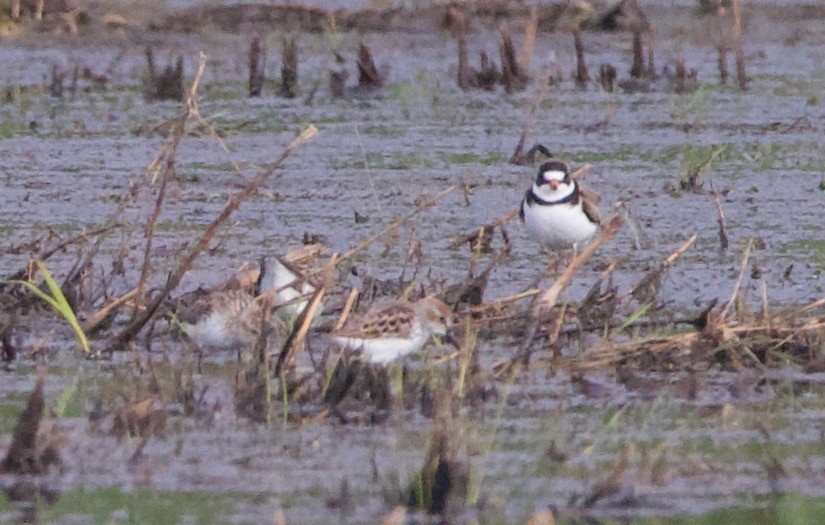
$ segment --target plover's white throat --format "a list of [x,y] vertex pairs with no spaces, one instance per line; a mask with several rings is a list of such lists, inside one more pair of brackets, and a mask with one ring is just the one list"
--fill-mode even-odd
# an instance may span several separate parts
[[383,364],[423,348],[434,335],[445,336],[452,323],[452,313],[447,305],[435,298],[428,297],[414,303],[398,302],[366,312],[363,316],[352,317],[338,330],[332,332],[331,338],[342,346],[351,349],[362,349],[370,362]]
[[583,193],[577,181],[572,179],[565,163],[554,159],[541,165],[535,181],[522,200],[520,211],[520,217],[526,228],[545,248],[552,249],[568,248],[585,241],[594,235],[600,222],[597,206],[590,198]]

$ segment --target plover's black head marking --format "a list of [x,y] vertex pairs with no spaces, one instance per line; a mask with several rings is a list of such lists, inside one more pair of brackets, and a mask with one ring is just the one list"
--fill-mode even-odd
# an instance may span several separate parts
[[550,161],[543,163],[539,169],[536,180],[536,184],[540,186],[548,183],[552,181],[565,184],[570,182],[570,177],[567,165],[563,162],[556,160],[550,160]]

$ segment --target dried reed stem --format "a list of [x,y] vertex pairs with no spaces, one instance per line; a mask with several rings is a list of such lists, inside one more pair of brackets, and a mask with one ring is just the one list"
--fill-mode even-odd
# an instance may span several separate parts
[[579,168],[570,175],[571,178],[575,180],[584,177],[589,171],[591,164],[587,163]]
[[824,298],[817,300],[805,306],[798,311],[802,312],[818,308],[820,306],[821,306],[825,305],[825,298]]
[[[150,271],[152,243],[154,235],[155,225],[162,211],[166,187],[169,178],[174,174],[175,156],[176,151],[183,133],[183,126],[181,125],[180,130],[176,131],[173,141],[174,145],[166,158],[166,167],[163,172],[154,208],[144,228],[145,241],[143,258],[140,275],[137,287],[138,302],[142,302],[145,294],[146,282]],[[137,310],[135,310],[135,317],[137,314]],[[202,71],[203,70],[199,70],[199,75]]]
[[359,294],[359,290],[356,288],[352,288],[346,300],[341,314],[338,320],[334,326],[333,331],[337,331],[341,329],[346,322],[348,317]]
[[121,306],[135,297],[138,293],[139,288],[136,287],[126,293],[112,300],[81,323],[81,327],[86,334],[92,331],[107,317],[111,314],[113,310]]
[[[477,306],[471,307],[468,311],[472,313],[483,313],[492,310],[498,309],[507,304],[517,302],[527,298],[532,297],[541,293],[541,290],[537,288],[533,288],[510,296],[493,300]],[[486,322],[486,319],[481,319],[480,322]]]
[[721,206],[720,198],[718,193],[713,192],[714,202],[717,214],[718,232],[721,250],[726,250],[729,245],[729,240],[725,226],[725,216]]
[[719,317],[720,321],[724,322],[731,308],[735,302],[744,277],[753,243],[753,239],[751,237],[748,241],[740,266],[739,274],[730,299],[721,312]]

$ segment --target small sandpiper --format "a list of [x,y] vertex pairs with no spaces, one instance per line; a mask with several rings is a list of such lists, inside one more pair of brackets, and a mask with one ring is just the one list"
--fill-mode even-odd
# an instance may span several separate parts
[[206,348],[220,350],[233,350],[254,345],[261,333],[264,322],[264,311],[260,302],[245,290],[229,290],[212,293],[200,299],[184,315],[180,310],[177,314],[181,317],[183,329],[199,348]]
[[452,312],[446,304],[433,297],[427,297],[415,302],[397,301],[386,306],[368,310],[364,315],[349,318],[341,328],[331,333],[331,339],[346,348],[354,350],[361,349],[371,363],[384,364],[419,350],[424,347],[433,336],[447,336],[447,331],[452,325]]

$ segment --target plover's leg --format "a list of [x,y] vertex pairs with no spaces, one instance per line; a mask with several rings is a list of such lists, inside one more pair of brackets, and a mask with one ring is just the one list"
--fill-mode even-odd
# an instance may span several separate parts
[[562,265],[566,266],[567,263],[566,258],[564,253],[559,253],[557,252],[551,255],[548,255],[548,261],[547,263],[548,273],[553,276],[554,280],[558,278],[561,272]]

